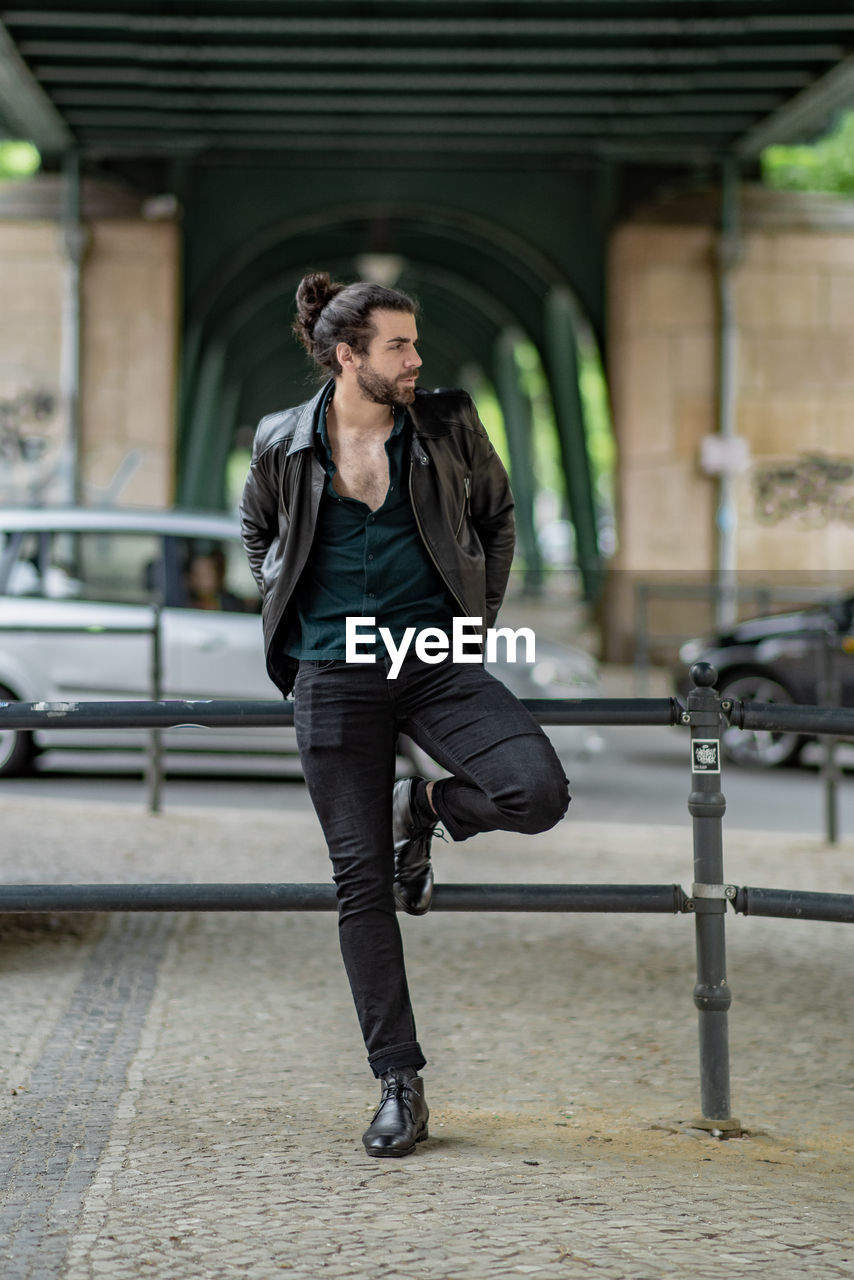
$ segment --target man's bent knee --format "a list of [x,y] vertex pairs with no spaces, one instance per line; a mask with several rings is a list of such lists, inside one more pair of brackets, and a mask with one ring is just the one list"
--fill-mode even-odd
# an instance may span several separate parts
[[525,788],[525,802],[520,824],[517,829],[524,834],[534,834],[548,830],[555,826],[566,814],[570,800],[568,780],[560,769],[558,774],[554,773],[529,779],[529,786]]
[[548,738],[528,740],[528,750],[520,749],[512,796],[498,802],[510,829],[526,834],[536,834],[550,829],[564,817],[570,802],[569,783],[559,759]]

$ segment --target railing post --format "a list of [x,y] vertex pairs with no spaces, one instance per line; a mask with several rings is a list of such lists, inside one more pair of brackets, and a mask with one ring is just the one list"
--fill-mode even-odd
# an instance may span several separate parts
[[718,674],[710,664],[701,662],[692,666],[690,674],[695,687],[688,693],[685,717],[690,725],[691,743],[692,788],[687,804],[693,820],[694,878],[692,894],[695,910],[697,978],[693,999],[698,1010],[702,1116],[695,1126],[730,1136],[741,1134],[741,1123],[731,1115],[728,1016],[731,994],[726,975],[725,922],[728,901],[734,891],[723,882],[722,821],[726,805],[721,789],[720,697],[713,687]]
[[634,626],[635,638],[634,661],[634,690],[636,695],[642,696],[646,694],[648,687],[649,661],[648,596],[647,584],[643,582],[635,582],[635,617]]
[[[148,808],[151,813],[161,812],[161,804],[163,769],[162,730],[154,728],[149,733],[147,768]],[[150,660],[151,698],[155,703],[162,698],[162,641],[161,608],[157,603],[153,608]]]
[[[822,738],[822,761],[821,772],[824,788],[825,841],[829,844],[837,844],[839,835],[838,802],[839,770],[836,757],[837,738],[827,733]],[[818,683],[819,704],[828,707],[840,706],[842,702],[842,693],[835,655],[838,642],[838,630],[830,621],[824,630],[820,656],[820,677]]]

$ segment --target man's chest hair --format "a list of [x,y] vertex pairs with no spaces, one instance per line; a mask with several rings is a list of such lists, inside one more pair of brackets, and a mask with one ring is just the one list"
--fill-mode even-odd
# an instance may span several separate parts
[[384,440],[364,442],[352,441],[337,443],[333,450],[333,458],[336,468],[333,484],[338,492],[365,501],[374,508],[382,503],[388,488],[389,480],[389,466]]

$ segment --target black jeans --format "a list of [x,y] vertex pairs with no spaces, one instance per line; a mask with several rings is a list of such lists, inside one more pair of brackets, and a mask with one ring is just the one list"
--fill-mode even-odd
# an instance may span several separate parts
[[436,783],[432,802],[445,829],[456,842],[495,829],[532,833],[549,829],[565,814],[569,801],[567,778],[547,736],[514,695],[479,664],[425,664],[413,656],[406,658],[396,680],[387,679],[388,660],[364,666],[338,661],[302,661],[294,690],[296,739],[309,792],[326,839],[337,889],[341,949],[371,1067],[378,1077],[393,1067],[426,1064],[416,1036],[393,894],[392,794],[398,733],[406,733],[454,776]]

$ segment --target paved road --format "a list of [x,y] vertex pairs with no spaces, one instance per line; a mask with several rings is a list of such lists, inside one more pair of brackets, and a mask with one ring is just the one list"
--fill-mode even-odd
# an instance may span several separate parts
[[[675,729],[608,729],[601,731],[607,747],[598,759],[571,762],[577,810],[584,820],[655,823],[677,823],[686,819],[690,779],[687,734]],[[817,767],[817,748],[807,754],[811,764],[771,771],[724,765],[721,786],[727,800],[727,825],[752,830],[798,831],[818,833],[824,831],[824,786]],[[841,830],[854,833],[854,771],[851,750],[839,749],[845,765],[837,792]]]
[[[592,757],[576,751],[563,757],[572,783],[573,813],[577,820],[678,824],[689,821],[686,801],[690,783],[686,732],[680,728],[602,729],[602,751]],[[311,808],[296,765],[271,764],[264,766],[238,758],[223,759],[198,757],[193,772],[172,775],[163,792],[165,809],[234,807],[281,812]],[[746,829],[817,833],[824,831],[824,788],[815,766],[770,771],[726,768],[722,783],[728,804],[727,824]],[[145,803],[145,790],[132,755],[93,761],[92,755],[75,754],[74,765],[98,771],[85,774],[68,771],[70,753],[56,752],[44,757],[38,777],[0,781],[0,795],[110,800],[135,806]],[[841,832],[854,833],[854,761],[850,747],[842,756],[848,763],[838,791]]]

